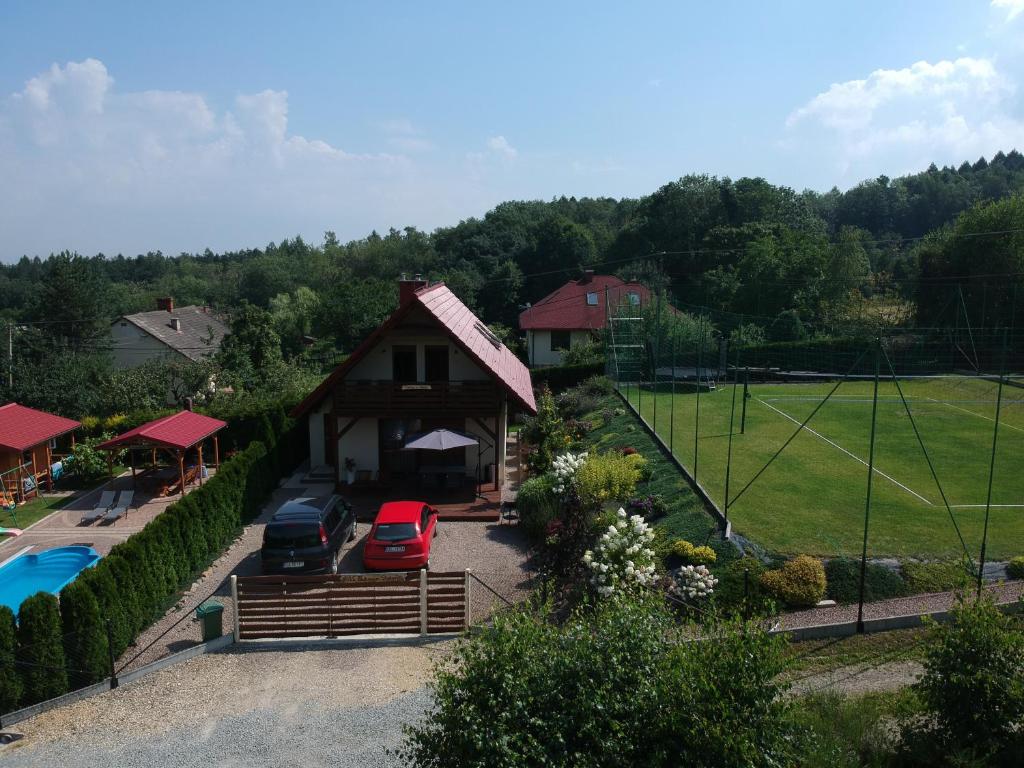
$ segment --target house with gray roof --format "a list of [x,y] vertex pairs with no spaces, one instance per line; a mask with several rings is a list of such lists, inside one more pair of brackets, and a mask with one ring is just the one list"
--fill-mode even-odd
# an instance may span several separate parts
[[156,310],[121,316],[111,323],[111,348],[116,368],[132,368],[152,360],[185,359],[196,361],[213,356],[218,350],[222,340],[230,332],[226,322],[208,307],[192,305],[176,308],[172,298],[159,298]]

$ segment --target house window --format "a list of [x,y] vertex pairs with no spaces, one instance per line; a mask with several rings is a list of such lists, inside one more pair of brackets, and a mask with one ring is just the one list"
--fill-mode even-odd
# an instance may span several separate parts
[[392,349],[393,355],[393,381],[401,383],[411,383],[417,381],[416,360],[416,346],[412,345],[394,345]]
[[586,295],[586,301],[587,305],[592,306],[598,306],[598,294],[595,292],[588,292]]
[[425,380],[428,382],[445,382],[449,381],[449,346],[439,346],[427,345],[425,348]]
[[640,296],[638,293],[630,292],[628,296],[629,303],[634,306],[640,306]]
[[567,330],[552,330],[550,334],[550,351],[557,351],[568,350],[571,345],[571,331]]

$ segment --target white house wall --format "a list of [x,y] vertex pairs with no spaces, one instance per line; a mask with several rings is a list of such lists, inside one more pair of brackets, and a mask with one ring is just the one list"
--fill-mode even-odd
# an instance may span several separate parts
[[131,322],[120,320],[111,324],[111,347],[114,367],[122,369],[136,367],[149,361],[182,358],[181,354],[173,350]]
[[486,380],[490,377],[456,345],[447,336],[440,334],[413,334],[399,330],[383,337],[377,345],[350,370],[346,376],[346,380],[392,380],[392,345],[416,346],[417,364],[417,381],[425,381],[425,346],[449,346],[449,380],[456,381]]
[[355,460],[356,470],[369,470],[375,473],[379,470],[379,438],[378,419],[367,417],[339,417],[339,434],[354,418],[358,418],[357,423],[338,439],[338,479],[343,481],[345,471],[344,466],[346,458],[351,458]]
[[324,415],[328,409],[327,401],[319,408],[309,414],[310,467],[315,468],[326,465]]
[[[549,366],[562,364],[563,352],[551,350],[551,330],[529,330],[527,333],[528,359],[533,367]],[[589,330],[583,329],[570,331],[570,347],[575,347],[588,342],[592,340],[593,336]]]
[[[465,421],[464,431],[475,437],[479,440],[479,457],[483,468],[489,464],[496,463],[495,441],[482,429],[476,419],[468,418]],[[469,446],[466,450],[466,459],[467,475],[476,477],[478,457],[478,446]],[[495,417],[479,419],[491,432],[495,432]],[[485,479],[485,472],[482,468],[480,478]]]

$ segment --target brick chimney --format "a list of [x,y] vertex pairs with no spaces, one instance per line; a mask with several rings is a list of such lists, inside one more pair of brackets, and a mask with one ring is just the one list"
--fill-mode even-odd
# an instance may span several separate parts
[[161,311],[174,312],[174,301],[172,297],[161,297],[156,300],[158,311],[163,310]]
[[579,279],[578,284],[583,285],[588,284],[592,281],[594,274],[594,270],[590,269],[585,269],[581,278]]
[[399,280],[399,305],[404,305],[412,299],[416,291],[421,288],[425,287],[430,283],[418,274],[411,279],[407,279],[404,273]]

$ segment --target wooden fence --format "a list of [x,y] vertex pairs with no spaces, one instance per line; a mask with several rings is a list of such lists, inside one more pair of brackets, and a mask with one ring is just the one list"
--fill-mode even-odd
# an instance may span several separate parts
[[469,627],[470,605],[470,572],[430,572],[423,570],[409,573],[359,574],[231,577],[235,608],[235,640],[279,638],[335,637],[368,634],[416,633],[421,634],[457,632]]

